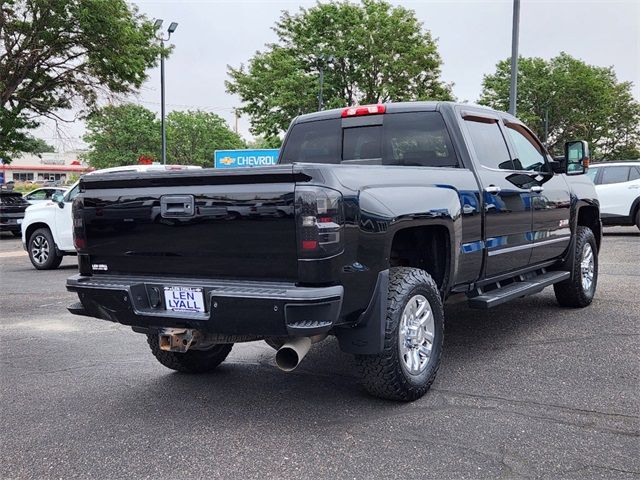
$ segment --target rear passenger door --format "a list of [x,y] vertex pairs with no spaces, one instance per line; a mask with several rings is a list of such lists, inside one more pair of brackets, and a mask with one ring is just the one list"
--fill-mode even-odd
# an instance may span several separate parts
[[483,190],[484,207],[485,277],[490,277],[528,266],[531,254],[532,239],[531,234],[532,218],[530,184],[523,185],[518,176],[514,177],[515,169],[503,132],[500,119],[475,110],[468,112],[461,112],[471,146],[470,153],[473,157]]
[[553,173],[547,161],[546,150],[533,134],[524,125],[515,122],[511,123],[507,122],[505,130],[512,146],[516,173],[529,188],[531,192],[532,219],[532,254],[530,260],[531,264],[542,262],[561,256],[568,247],[570,242],[570,193],[568,185],[563,175]]
[[630,216],[631,207],[635,200],[640,194],[640,172],[636,166],[631,165],[599,166],[603,170],[597,181],[597,191],[603,217],[610,216]]

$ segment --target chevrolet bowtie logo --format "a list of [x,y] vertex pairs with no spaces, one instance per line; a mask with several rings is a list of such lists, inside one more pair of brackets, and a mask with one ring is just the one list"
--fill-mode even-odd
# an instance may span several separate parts
[[224,158],[220,159],[220,163],[224,165],[230,165],[236,162],[235,161],[233,158],[229,157],[222,157]]

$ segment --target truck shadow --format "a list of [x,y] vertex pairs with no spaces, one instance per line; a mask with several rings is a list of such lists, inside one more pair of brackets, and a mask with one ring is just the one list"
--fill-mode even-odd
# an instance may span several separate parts
[[189,375],[174,373],[155,375],[141,385],[136,385],[123,400],[133,415],[144,414],[144,410],[152,409],[159,417],[172,418],[179,407],[181,418],[209,422],[230,422],[229,427],[250,426],[254,421],[281,426],[283,422],[298,425],[322,418],[324,423],[338,423],[345,420],[357,408],[359,417],[374,416],[382,411],[387,415],[418,407],[432,410],[446,406],[443,396],[437,391],[461,387],[454,384],[471,369],[490,368],[495,359],[504,355],[504,350],[530,341],[530,336],[545,330],[549,323],[553,323],[559,310],[552,294],[524,299],[492,311],[469,310],[464,304],[447,307],[447,320],[444,353],[440,370],[431,391],[417,402],[410,404],[380,400],[369,396],[360,385],[358,373],[353,357],[340,351],[336,340],[331,339],[314,346],[299,368],[287,374],[278,370],[273,362],[274,351],[265,345],[237,347],[227,361],[213,373],[205,375]]

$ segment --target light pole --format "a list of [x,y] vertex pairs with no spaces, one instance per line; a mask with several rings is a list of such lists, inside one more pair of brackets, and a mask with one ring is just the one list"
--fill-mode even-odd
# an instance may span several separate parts
[[516,114],[517,90],[518,58],[519,27],[520,5],[520,0],[514,0],[513,7],[512,43],[511,66],[510,92],[509,97],[509,113],[515,116]]
[[[168,34],[166,38],[162,35],[155,37],[160,41],[162,50],[160,54],[161,94],[161,131],[162,153],[162,163],[166,165],[166,137],[165,114],[165,89],[164,46],[164,42],[169,40],[172,34],[176,29],[179,23],[175,22],[172,22],[167,29]],[[156,31],[160,30],[163,20],[161,19],[157,19],[154,24]]]

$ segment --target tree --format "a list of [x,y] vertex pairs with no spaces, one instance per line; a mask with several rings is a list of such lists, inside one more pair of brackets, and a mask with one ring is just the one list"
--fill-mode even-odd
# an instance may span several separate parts
[[83,159],[96,169],[126,165],[137,164],[141,156],[156,159],[160,158],[160,125],[154,113],[141,106],[129,104],[119,106],[107,106],[91,114],[87,120],[87,133],[83,138],[90,146],[89,151],[83,155]]
[[260,136],[255,138],[251,141],[247,142],[247,148],[256,149],[280,149],[282,145],[282,141],[279,137],[275,137],[265,138]]
[[0,6],[0,157],[12,152],[28,151],[32,144],[28,131],[38,126],[43,117],[62,122],[59,111],[76,107],[82,114],[91,111],[102,94],[125,94],[140,87],[146,77],[146,70],[156,64],[161,49],[154,37],[154,25],[124,0],[3,0]]
[[250,59],[246,68],[243,64],[238,68],[228,67],[230,79],[226,84],[228,92],[238,94],[244,103],[241,111],[249,115],[252,121],[252,132],[268,139],[279,136],[288,126],[292,118],[299,114],[318,110],[319,68],[324,70],[323,98],[325,107],[332,108],[350,105],[394,101],[451,99],[451,88],[440,80],[441,61],[435,41],[428,30],[424,30],[413,11],[381,0],[363,0],[361,5],[340,1],[318,4],[293,15],[286,11],[274,26],[279,42],[267,45],[265,52],[258,52]]
[[[590,65],[565,53],[547,61],[541,58],[519,58],[517,116],[534,130],[552,152],[560,154],[565,141],[580,139],[590,142],[592,158],[609,160],[640,157],[640,104],[632,98],[632,82],[618,82],[612,67],[603,68]],[[498,62],[495,73],[484,76],[483,89],[479,103],[501,110],[507,110],[509,101],[510,63],[508,59]],[[545,128],[545,117],[549,121]]]
[[55,148],[42,139],[32,137],[28,139],[28,146],[26,151],[39,155],[43,153],[51,153],[55,152]]
[[[91,114],[87,121],[87,134],[82,138],[89,144],[90,150],[82,156],[92,167],[99,168],[136,164],[143,158],[157,161],[161,160],[161,126],[155,114],[144,107],[132,104],[125,104],[118,106],[107,106]],[[241,137],[230,129],[222,118],[212,113],[200,111],[173,111],[166,117],[167,141],[167,163],[213,166],[213,154],[216,149],[227,149],[244,148],[245,144]]]
[[167,159],[168,163],[199,165],[212,168],[214,151],[220,149],[232,149],[245,148],[245,144],[241,137],[230,129],[224,119],[213,113],[201,111],[172,111],[167,117]]

